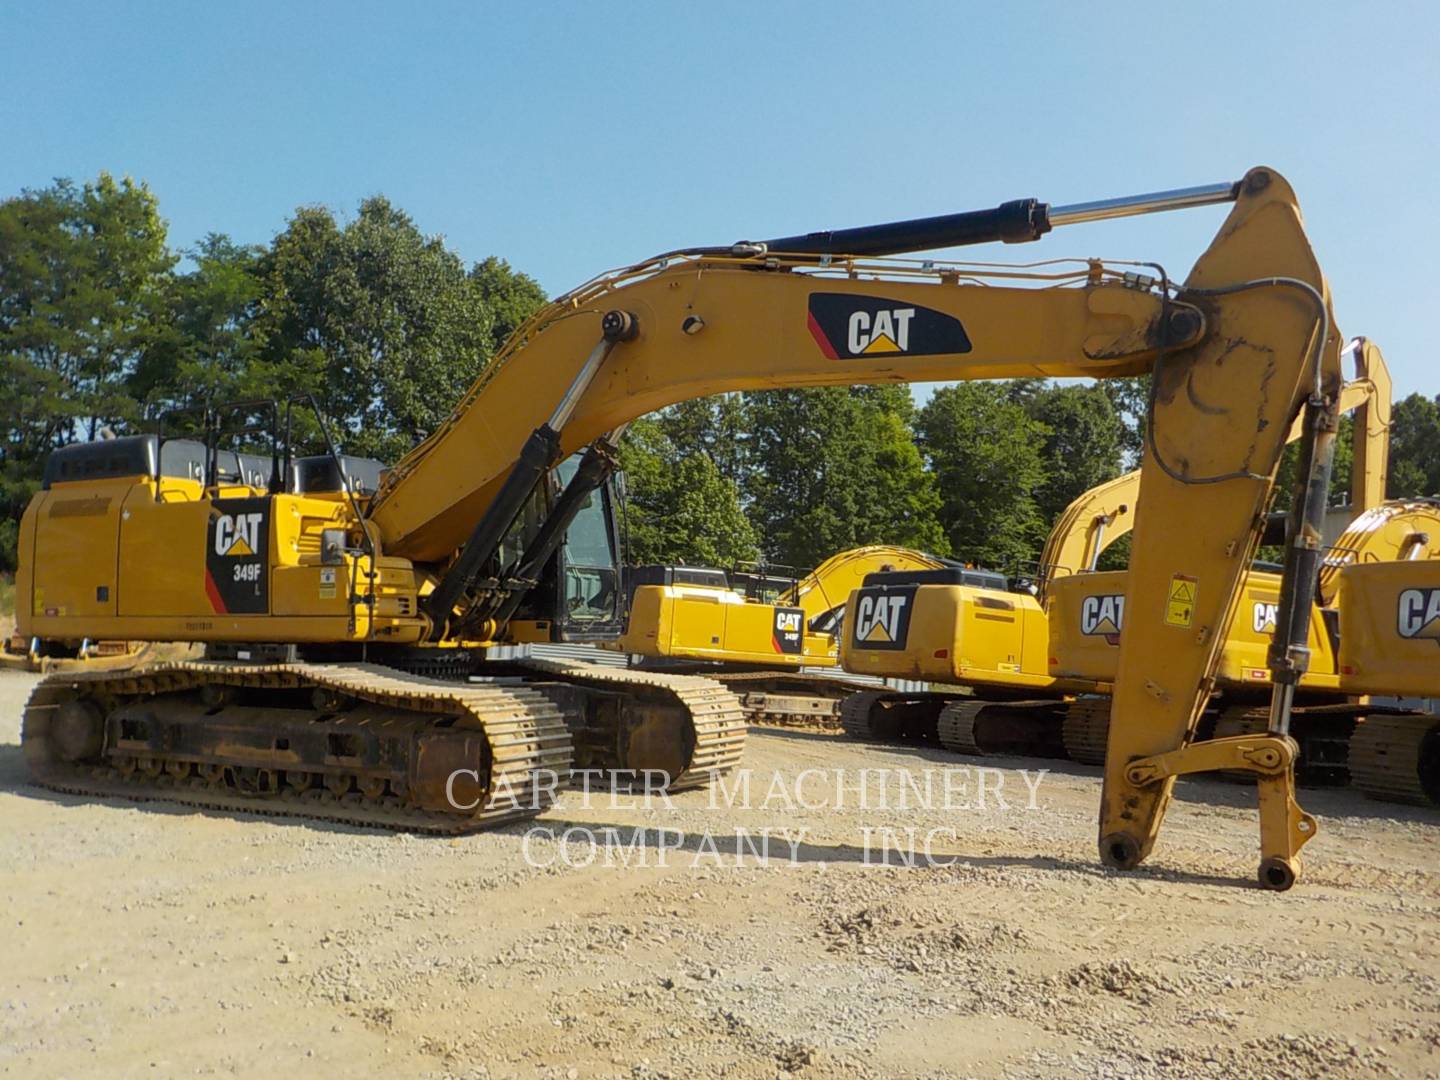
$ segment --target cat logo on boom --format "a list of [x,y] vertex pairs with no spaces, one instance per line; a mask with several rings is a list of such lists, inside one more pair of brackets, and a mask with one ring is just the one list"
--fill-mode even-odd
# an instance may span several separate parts
[[1397,627],[1400,637],[1408,639],[1431,639],[1440,643],[1440,588],[1410,588],[1400,592],[1397,605]]
[[903,649],[906,642],[916,586],[887,589],[862,590],[856,609],[853,642],[858,648],[896,650]]
[[880,355],[915,356],[968,353],[973,346],[960,322],[951,316],[919,305],[880,297],[842,293],[817,292],[809,295],[808,326],[812,336],[824,355],[831,359],[858,359]]
[[1110,645],[1118,645],[1123,622],[1125,598],[1123,594],[1101,594],[1084,597],[1081,608],[1081,633],[1088,636],[1103,636]]

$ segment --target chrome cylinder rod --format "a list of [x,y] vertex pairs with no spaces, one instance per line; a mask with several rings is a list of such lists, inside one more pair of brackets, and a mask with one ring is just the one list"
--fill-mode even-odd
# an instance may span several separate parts
[[1235,201],[1239,192],[1239,183],[1231,182],[1176,189],[1160,192],[1051,207],[1048,213],[1049,225],[1053,227],[1210,205]]
[[778,238],[761,243],[743,242],[736,249],[796,255],[837,254],[856,256],[881,256],[995,242],[1020,243],[1037,240],[1054,227],[1236,201],[1240,183],[1230,182],[1053,207],[1034,198],[1009,201],[996,208]]

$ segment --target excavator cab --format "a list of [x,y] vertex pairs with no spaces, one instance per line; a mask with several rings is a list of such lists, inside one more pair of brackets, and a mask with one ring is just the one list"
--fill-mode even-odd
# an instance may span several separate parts
[[[537,587],[527,594],[510,625],[507,635],[515,642],[559,641],[596,642],[618,639],[623,629],[624,611],[619,552],[619,533],[616,511],[619,501],[615,474],[584,497],[566,531],[564,539],[546,565]],[[552,471],[545,495],[551,507],[575,476],[584,454],[577,453],[565,459]]]

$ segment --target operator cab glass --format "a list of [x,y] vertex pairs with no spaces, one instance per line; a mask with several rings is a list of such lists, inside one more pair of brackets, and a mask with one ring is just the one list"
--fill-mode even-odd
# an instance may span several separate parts
[[[569,527],[560,555],[561,583],[558,619],[567,636],[573,638],[617,624],[620,618],[620,598],[616,535],[613,513],[613,489],[608,484],[589,495]],[[579,455],[574,455],[560,464],[556,471],[561,489],[574,477],[579,462]]]

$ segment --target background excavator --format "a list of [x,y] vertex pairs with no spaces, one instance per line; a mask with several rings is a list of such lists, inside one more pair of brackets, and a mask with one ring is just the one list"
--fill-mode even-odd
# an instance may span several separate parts
[[[24,719],[24,755],[37,781],[67,790],[256,808],[443,831],[481,826],[545,810],[570,767],[658,770],[676,788],[700,783],[739,760],[745,726],[735,695],[707,679],[546,662],[482,665],[478,649],[491,642],[607,638],[618,634],[619,592],[607,488],[617,440],[632,419],[678,400],[732,390],[871,382],[1154,373],[1127,595],[1132,632],[1121,643],[1101,811],[1100,856],[1111,867],[1132,868],[1152,850],[1177,775],[1229,766],[1255,773],[1259,793],[1262,885],[1288,889],[1317,823],[1295,803],[1289,707],[1307,660],[1304,631],[1321,550],[1311,539],[1325,508],[1340,386],[1340,335],[1291,187],[1276,171],[1257,167],[1237,182],[1065,207],[1021,199],[990,210],[722,247],[681,249],[601,277],[559,298],[522,326],[437,431],[391,469],[329,453],[293,460],[277,408],[271,408],[268,479],[222,476],[216,462],[223,425],[211,414],[202,481],[166,469],[164,441],[147,435],[60,450],[22,522],[17,590],[20,631],[30,636],[205,641],[206,661],[47,677],[34,692]],[[1269,659],[1276,693],[1266,735],[1192,743],[1210,692],[1221,640],[1271,502],[1286,432],[1302,410],[1305,434],[1275,641]],[[1226,222],[1181,284],[1159,266],[1088,261],[1014,268],[878,257],[973,243],[1029,241],[1068,223],[1229,202]],[[1181,614],[1170,601],[1182,583],[1194,597]],[[457,683],[436,676],[479,672],[493,678]]]
[[685,566],[640,566],[627,569],[630,587],[625,631],[618,641],[604,645],[630,654],[632,666],[665,671],[684,671],[718,680],[739,695],[750,722],[838,726],[840,702],[864,683],[805,672],[801,668],[838,668],[838,634],[849,597],[870,572],[939,568],[954,563],[902,547],[870,545],[838,553],[801,578],[778,583],[768,572],[754,579],[761,586],[781,585],[773,599],[756,596],[721,569]]
[[[1036,604],[1024,589],[994,588],[981,593],[942,574],[896,574],[868,579],[851,604],[880,603],[893,591],[915,585],[908,639],[903,649],[873,648],[864,639],[846,639],[845,664],[869,674],[927,678],[958,687],[915,693],[870,689],[847,699],[843,707],[847,731],[855,737],[938,742],[954,752],[1052,754],[1091,764],[1104,764],[1113,679],[1125,609],[1125,571],[1096,572],[1100,553],[1130,530],[1139,477],[1133,472],[1088,491],[1072,503],[1050,534],[1035,581]],[[1346,567],[1407,563],[1402,576],[1424,592],[1424,562],[1440,559],[1440,505],[1432,500],[1383,501],[1389,436],[1390,378],[1379,348],[1364,338],[1348,347],[1357,371],[1341,392],[1340,411],[1355,410],[1349,510],[1359,512],[1324,554],[1308,630],[1311,665],[1299,682],[1292,726],[1298,744],[1297,777],[1303,785],[1334,786],[1354,782],[1371,797],[1406,802],[1436,801],[1440,766],[1431,714],[1370,702],[1367,696],[1440,696],[1440,678],[1396,646],[1396,619],[1378,621],[1368,600],[1347,620],[1338,591]],[[1245,576],[1242,598],[1227,627],[1211,712],[1200,729],[1207,738],[1258,734],[1265,730],[1269,712],[1260,704],[1270,688],[1266,654],[1273,635],[1280,577],[1258,566]],[[1342,640],[1366,668],[1363,684],[1351,677],[1339,659]],[[1041,619],[1049,632],[1046,642],[1033,629]]]
[[[1395,704],[1395,698],[1440,698],[1440,669],[1403,634],[1409,617],[1388,581],[1413,581],[1408,602],[1423,594],[1426,581],[1440,572],[1440,502],[1430,499],[1380,501],[1386,488],[1390,377],[1377,347],[1360,338],[1352,344],[1358,372],[1346,392],[1373,390],[1356,411],[1350,509],[1358,512],[1324,553],[1308,623],[1309,669],[1299,683],[1291,730],[1298,741],[1297,778],[1304,784],[1326,787],[1353,783],[1371,797],[1388,801],[1440,803],[1440,764],[1433,715]],[[1270,676],[1265,657],[1274,634],[1280,575],[1258,568],[1247,575],[1240,604],[1229,625],[1216,677],[1218,691],[1211,719],[1216,738],[1250,734],[1265,730]],[[1063,577],[1052,590],[1052,674],[1107,684],[1115,675],[1125,576],[1115,572]],[[1083,697],[1068,707],[1064,733],[1067,752],[1078,761],[1102,764],[1109,709],[1104,697]],[[1115,612],[1116,626],[1098,624],[1101,611]],[[1388,618],[1377,617],[1377,604],[1389,604]],[[1357,583],[1375,583],[1373,596]]]
[[[1368,561],[1357,559],[1342,563],[1333,575],[1339,627],[1338,667],[1341,685],[1347,693],[1440,699],[1440,665],[1436,653],[1440,645],[1440,559],[1434,555],[1435,538],[1440,535],[1440,506],[1432,501],[1424,505],[1432,523],[1422,534],[1418,530],[1407,548],[1402,546],[1395,559]],[[1440,715],[1413,709],[1374,709],[1363,712],[1348,745],[1351,782],[1370,797],[1422,805],[1440,805]],[[1430,556],[1421,558],[1418,553],[1428,544]]]
[[[1125,607],[1124,572],[1096,572],[1101,554],[1132,531],[1142,475],[1137,469],[1084,492],[1069,505],[1051,529],[1034,574],[1013,581],[997,573],[982,583],[948,570],[871,574],[849,602],[858,616],[842,645],[841,662],[846,671],[888,678],[925,680],[940,685],[925,691],[865,690],[842,704],[842,726],[852,738],[935,742],[956,753],[1067,756],[1086,763],[1103,764],[1116,656]],[[1374,506],[1383,497],[1391,383],[1383,358],[1375,346],[1358,339],[1348,350],[1357,372],[1339,393],[1338,411],[1354,412],[1351,502],[1358,509]],[[1270,637],[1238,634],[1241,613],[1251,610],[1242,604],[1231,618],[1217,674],[1222,688],[1233,670],[1268,672],[1263,654]],[[1244,579],[1245,594],[1263,590],[1273,612],[1279,583],[1251,572]],[[886,620],[872,616],[898,606],[908,609],[903,639],[892,638]],[[1297,423],[1289,431],[1292,443],[1303,435]],[[1258,641],[1261,655],[1256,659],[1248,647]]]

